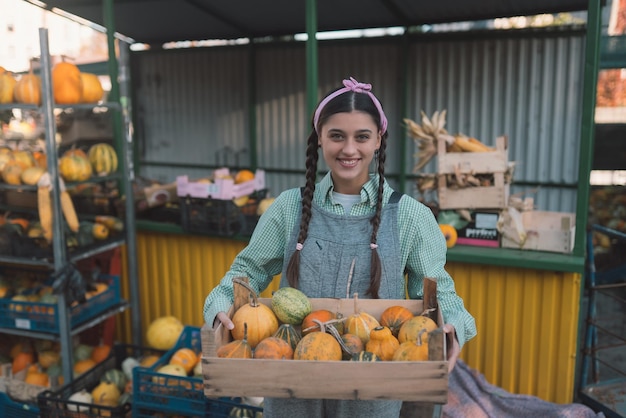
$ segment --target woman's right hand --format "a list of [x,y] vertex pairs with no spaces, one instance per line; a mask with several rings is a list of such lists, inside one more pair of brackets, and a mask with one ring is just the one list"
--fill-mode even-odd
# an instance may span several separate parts
[[225,312],[219,312],[216,316],[216,318],[214,322],[213,327],[216,328],[218,324],[218,321],[222,323],[222,324],[226,329],[231,330],[235,327],[233,323],[230,319]]

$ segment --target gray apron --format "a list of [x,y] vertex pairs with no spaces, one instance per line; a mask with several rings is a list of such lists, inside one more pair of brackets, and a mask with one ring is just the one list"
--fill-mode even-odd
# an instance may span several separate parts
[[[372,215],[358,216],[337,215],[325,211],[313,204],[308,237],[304,244],[300,258],[299,289],[312,298],[341,298],[352,297],[356,291],[360,298],[369,298],[365,293],[369,286],[371,253],[370,244],[372,228],[370,221]],[[398,418],[402,402],[393,400],[371,401],[266,398],[264,402],[264,418],[351,418]],[[397,209],[399,200],[402,194],[394,192],[381,214],[381,223],[377,237],[378,250],[382,265],[382,273],[379,294],[380,299],[405,299],[405,284],[403,270],[400,260],[400,249],[397,222]],[[286,250],[284,272],[296,245],[300,221],[299,217]],[[348,286],[348,279],[351,263],[356,259],[352,281]],[[280,286],[288,286],[285,276],[282,276]]]

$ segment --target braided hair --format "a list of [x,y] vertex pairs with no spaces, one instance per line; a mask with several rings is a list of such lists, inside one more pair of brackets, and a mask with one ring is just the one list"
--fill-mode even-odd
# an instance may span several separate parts
[[318,146],[319,137],[318,132],[329,117],[337,113],[348,113],[354,111],[361,111],[370,114],[382,133],[380,147],[375,158],[379,180],[377,193],[376,210],[370,221],[373,227],[370,241],[371,250],[370,284],[366,294],[373,298],[379,298],[379,290],[382,272],[381,261],[377,249],[377,234],[380,226],[382,206],[384,181],[384,165],[386,158],[386,146],[388,134],[381,119],[381,113],[373,101],[371,94],[352,91],[346,91],[328,101],[319,112],[317,127],[312,120],[312,130],[307,140],[306,161],[306,181],[302,196],[302,213],[299,232],[297,240],[298,246],[290,258],[286,271],[286,278],[291,287],[298,288],[300,261],[300,250],[308,235],[308,229],[312,214],[311,207],[316,183],[317,167],[319,159]]

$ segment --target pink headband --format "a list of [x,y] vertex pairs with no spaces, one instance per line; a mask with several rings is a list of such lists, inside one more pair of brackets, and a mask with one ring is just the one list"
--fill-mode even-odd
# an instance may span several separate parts
[[343,80],[343,84],[345,87],[333,92],[323,99],[316,109],[314,116],[314,126],[316,133],[320,114],[326,104],[336,97],[346,92],[353,91],[359,93],[366,93],[371,99],[379,112],[381,124],[381,134],[385,134],[387,127],[387,119],[383,111],[381,104],[371,91],[371,84],[361,83],[351,77],[349,80]]

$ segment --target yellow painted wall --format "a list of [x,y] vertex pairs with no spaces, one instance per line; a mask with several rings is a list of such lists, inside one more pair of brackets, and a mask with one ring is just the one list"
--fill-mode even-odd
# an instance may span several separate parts
[[[479,336],[465,344],[461,356],[467,364],[483,373],[489,382],[513,393],[534,395],[551,402],[572,403],[574,382],[581,279],[580,274],[575,273],[458,263],[449,263],[448,270],[455,279],[457,291],[476,320]],[[140,231],[137,236],[141,323],[143,331],[154,318],[165,315],[176,315],[187,325],[202,326],[202,309],[205,297],[224,275],[236,255],[246,244],[240,241],[197,236],[156,233]],[[117,331],[119,341],[131,342],[130,312],[119,315]],[[278,284],[276,279],[261,296],[269,297]],[[125,299],[129,296],[128,280],[123,280],[122,292]]]

